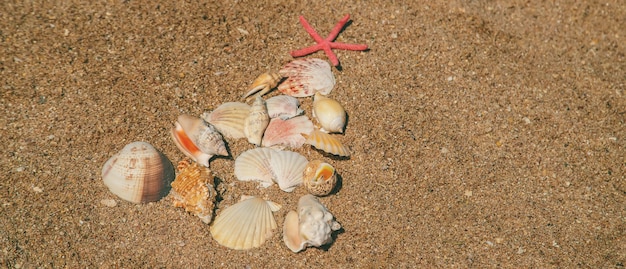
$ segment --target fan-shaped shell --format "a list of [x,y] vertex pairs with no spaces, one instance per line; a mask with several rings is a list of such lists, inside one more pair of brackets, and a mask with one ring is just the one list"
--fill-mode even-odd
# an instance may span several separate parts
[[169,184],[174,180],[175,174],[173,166],[165,156],[148,143],[144,142],[134,142],[127,145],[119,152],[111,157],[104,165],[102,169],[102,176],[104,183],[109,189],[113,193],[125,200],[134,203],[143,203],[156,201],[167,195],[170,189]]
[[341,226],[338,222],[334,220],[334,217],[325,206],[321,204],[315,196],[309,194],[301,197],[298,203],[298,208],[297,212],[291,210],[286,216],[283,228],[283,239],[288,248],[294,252],[298,252],[309,246],[318,247],[331,243],[333,240],[331,235],[333,231],[339,230]]
[[267,147],[278,146],[284,146],[292,148],[299,148],[304,144],[306,140],[302,134],[308,134],[312,132],[314,128],[314,126],[310,119],[306,115],[302,115],[285,120],[278,118],[272,119],[265,131],[263,139],[263,145]]
[[201,115],[203,119],[213,125],[224,136],[235,139],[244,138],[245,136],[243,131],[244,127],[244,123],[250,112],[250,106],[247,104],[239,102],[228,102],[219,106],[211,112],[206,112]]
[[322,127],[322,131],[326,131],[332,133],[343,133],[346,124],[347,116],[345,110],[341,104],[337,101],[333,99],[326,97],[322,95],[319,92],[315,94],[313,104],[313,116],[315,117]]
[[268,126],[270,120],[265,102],[261,96],[257,96],[255,100],[250,109],[250,112],[244,123],[244,133],[247,138],[249,142],[257,146],[261,145],[263,135],[267,126]]
[[330,93],[334,87],[335,83],[335,79],[330,66],[326,61],[315,58],[309,58],[305,59],[298,59],[291,62],[284,66],[279,72],[280,75],[284,77],[289,77],[285,81],[278,86],[278,90],[285,94],[296,97],[304,97],[311,96],[318,92],[326,95]]
[[188,163],[182,167],[174,182],[171,183],[172,189],[171,194],[173,197],[173,205],[176,207],[181,207],[200,218],[204,223],[209,224],[212,220],[216,196],[217,194],[213,186],[213,176],[210,169],[201,166],[196,163],[189,165]]
[[214,126],[199,118],[187,115],[180,115],[172,131],[172,136],[175,143],[182,152],[190,158],[199,163],[208,167],[210,158],[215,155],[228,156],[224,141],[221,135]]
[[272,212],[280,210],[281,205],[255,197],[250,197],[235,204],[223,210],[216,218],[210,230],[213,237],[220,245],[233,249],[240,250],[244,250],[258,247],[262,245],[267,239],[271,237],[277,225]]
[[308,135],[305,135],[306,139],[305,143],[313,146],[316,148],[332,154],[345,157],[350,156],[349,150],[337,139],[333,136],[329,134],[323,132],[319,130],[315,130]]
[[296,186],[300,185],[302,182],[303,171],[308,163],[308,161],[305,157],[298,153],[290,151],[276,151],[272,153],[270,164],[274,177],[274,181],[279,185],[280,189],[286,192],[292,192]]
[[256,181],[260,182],[261,186],[265,188],[270,186],[274,183],[272,169],[270,163],[274,150],[269,148],[255,148],[242,153],[236,158],[234,166],[234,173],[238,180],[243,181]]
[[337,182],[337,175],[335,170],[333,166],[325,162],[318,160],[314,160],[309,162],[304,170],[303,175],[303,184],[308,191],[312,194],[318,196],[324,196],[330,194],[335,187]]
[[297,98],[287,95],[279,95],[270,98],[266,100],[266,104],[268,112],[270,118],[275,118],[279,117],[284,120],[300,115],[305,111],[299,108],[300,104]]

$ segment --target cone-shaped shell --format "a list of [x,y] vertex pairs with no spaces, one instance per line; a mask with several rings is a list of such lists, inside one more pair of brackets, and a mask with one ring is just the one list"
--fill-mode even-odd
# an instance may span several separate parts
[[335,187],[337,182],[337,175],[335,170],[333,166],[325,162],[318,160],[314,160],[309,162],[304,170],[303,175],[303,184],[308,191],[312,194],[318,196],[324,196],[330,194]]
[[326,97],[322,95],[319,92],[315,94],[313,104],[313,115],[317,120],[322,127],[322,130],[331,133],[343,133],[346,123],[347,116],[345,110],[341,104],[337,101],[333,99]]
[[279,117],[284,120],[300,115],[305,111],[299,108],[300,104],[297,98],[291,96],[285,95],[279,95],[270,98],[266,100],[266,104],[268,112],[270,118],[275,118]]
[[273,211],[278,211],[281,206],[275,203],[255,197],[250,197],[235,204],[223,210],[216,218],[210,230],[213,237],[220,245],[233,249],[240,250],[244,250],[258,247],[262,245],[266,240],[272,236],[274,231],[278,227],[273,215]]
[[173,198],[173,205],[176,207],[182,207],[188,212],[200,218],[204,223],[209,224],[212,220],[216,196],[217,194],[213,186],[213,176],[208,168],[201,166],[194,162],[193,164],[184,166],[171,184],[172,188],[171,194]]
[[285,120],[278,118],[272,119],[265,131],[263,139],[263,145],[267,147],[278,146],[284,146],[292,148],[299,148],[304,144],[306,140],[303,134],[308,134],[312,132],[314,128],[314,126],[310,119],[306,115],[302,115]]
[[199,118],[187,115],[180,115],[172,131],[172,136],[175,143],[182,152],[190,158],[204,166],[209,166],[209,160],[215,155],[228,156],[224,141],[221,135],[214,126]]
[[345,157],[350,156],[349,150],[337,139],[333,136],[319,130],[315,130],[308,135],[304,135],[306,139],[305,143],[313,146],[316,148],[332,154]]
[[250,110],[250,106],[247,104],[239,102],[228,102],[219,106],[211,112],[204,112],[201,117],[206,121],[213,125],[224,136],[235,139],[244,138],[245,136],[244,131],[243,133],[245,119],[248,117]]
[[278,86],[278,90],[285,94],[296,97],[305,97],[314,95],[317,92],[326,95],[330,93],[334,87],[335,83],[335,79],[330,66],[326,61],[315,58],[309,58],[305,59],[298,59],[291,62],[284,66],[279,72],[280,75],[284,77],[289,77],[285,81]]
[[274,177],[274,181],[279,185],[280,189],[286,192],[292,192],[296,187],[302,183],[303,172],[309,161],[305,157],[298,153],[290,151],[276,151],[272,153],[270,164]]
[[148,143],[144,142],[134,142],[127,145],[118,153],[112,156],[104,165],[102,169],[102,176],[104,183],[109,189],[113,193],[125,200],[134,203],[143,203],[156,201],[167,195],[170,189],[170,184],[174,179],[175,175],[173,166],[165,156]]
[[274,150],[269,148],[262,147],[260,148],[251,149],[242,153],[236,158],[234,166],[234,173],[238,180],[243,181],[257,181],[265,188],[273,185],[273,174],[270,162]]
[[288,248],[294,252],[299,252],[309,246],[318,247],[328,244],[332,242],[332,232],[340,229],[341,225],[335,220],[333,216],[324,205],[322,205],[316,197],[312,195],[306,195],[301,197],[298,203],[297,213],[291,210],[287,215],[283,227],[283,239]]
[[249,142],[257,146],[261,146],[262,138],[266,128],[268,125],[270,120],[265,102],[261,96],[257,96],[255,100],[250,109],[250,112],[244,123],[244,133],[247,138]]

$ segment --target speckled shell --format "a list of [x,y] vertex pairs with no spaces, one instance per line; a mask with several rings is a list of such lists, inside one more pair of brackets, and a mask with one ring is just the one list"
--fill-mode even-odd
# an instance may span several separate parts
[[209,167],[209,160],[215,155],[229,156],[223,138],[214,126],[199,118],[187,115],[180,115],[171,133],[174,141],[177,146],[185,155],[204,166]]
[[173,198],[173,205],[176,207],[182,207],[188,212],[200,218],[204,223],[208,224],[211,222],[215,205],[216,193],[213,184],[213,176],[210,169],[201,166],[196,163],[178,166],[182,168],[174,181],[171,185],[172,187],[171,195]]
[[347,116],[345,110],[341,104],[337,101],[333,99],[326,97],[322,95],[319,92],[315,94],[313,104],[313,115],[317,120],[321,126],[323,131],[331,133],[343,133],[346,124]]
[[350,156],[350,153],[347,147],[346,147],[337,139],[332,135],[326,133],[319,130],[315,130],[308,135],[305,135],[306,140],[305,143],[313,146],[316,148],[332,154],[345,157]]
[[255,100],[250,109],[250,112],[244,123],[244,133],[247,138],[249,142],[257,146],[261,146],[262,138],[266,128],[268,125],[270,120],[269,116],[265,102],[261,96],[257,96]]
[[308,191],[312,194],[318,196],[324,196],[330,194],[335,187],[337,183],[337,175],[335,170],[333,166],[327,163],[320,160],[313,160],[308,163],[304,170],[303,175],[303,184]]
[[266,100],[266,104],[268,112],[270,118],[276,118],[278,117],[284,120],[300,115],[305,111],[299,108],[300,103],[297,98],[291,96],[285,95],[279,95],[270,98]]
[[102,176],[104,183],[109,189],[113,193],[125,200],[134,203],[143,203],[156,201],[167,195],[170,189],[170,184],[175,176],[174,168],[168,159],[151,145],[145,142],[134,142],[127,145],[118,153],[112,156],[104,165],[102,169]]
[[279,72],[280,75],[284,77],[289,77],[285,81],[278,85],[278,90],[283,93],[295,97],[305,97],[314,95],[317,92],[326,95],[330,93],[334,87],[335,83],[335,79],[330,66],[326,61],[315,58],[308,58],[304,59],[298,59],[291,62],[284,66]]
[[286,216],[283,227],[283,238],[284,242],[289,249],[294,252],[299,252],[310,246],[319,247],[333,242],[332,232],[341,229],[341,225],[336,221],[333,216],[324,205],[322,205],[316,197],[312,195],[305,195],[299,199],[297,212],[291,210]]
[[239,102],[226,102],[217,107],[216,109],[211,112],[206,112],[201,115],[202,119],[211,124],[223,135],[230,138],[237,139],[245,137],[244,131],[244,123],[250,112],[250,106],[247,104]]
[[273,146],[283,147],[298,148],[302,146],[306,140],[302,134],[308,134],[312,132],[314,128],[312,121],[305,115],[302,115],[285,120],[278,118],[271,119],[271,120],[265,131],[263,139],[263,145],[267,147],[275,147]]

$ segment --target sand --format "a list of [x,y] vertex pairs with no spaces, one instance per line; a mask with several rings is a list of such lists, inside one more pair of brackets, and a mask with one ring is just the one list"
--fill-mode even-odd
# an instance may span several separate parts
[[[121,1],[103,2],[57,1],[38,3],[14,1],[0,3],[0,132],[2,181],[0,187],[0,268],[66,267],[71,268],[300,268],[428,268],[432,267],[575,268],[623,268],[626,263],[626,10],[622,1],[445,1],[433,3],[414,1],[216,1],[196,4],[178,1]],[[284,246],[280,229],[260,248],[238,252],[221,246],[211,238],[208,225],[173,205],[170,197],[148,204],[131,204],[113,195],[102,182],[101,169],[105,161],[131,141],[147,141],[164,153],[175,164],[184,158],[171,139],[169,131],[179,114],[199,115],[229,101],[240,101],[250,83],[263,72],[275,71],[293,59],[288,52],[315,44],[297,20],[301,14],[324,37],[346,13],[352,18],[336,40],[340,42],[366,44],[371,48],[366,52],[336,50],[341,66],[332,70],[338,82],[330,96],[342,103],[350,115],[345,135],[339,137],[352,152],[350,159],[335,159],[307,146],[295,150],[308,158],[329,161],[341,175],[341,186],[335,194],[320,199],[343,225],[330,246],[293,253]],[[234,157],[253,146],[244,140],[228,141],[232,156],[211,161],[222,199],[216,213],[237,201],[242,194],[256,195],[284,205],[275,215],[279,226],[306,190],[300,186],[292,193],[281,192],[276,186],[259,190],[254,182],[238,182],[233,174]],[[310,114],[311,98],[302,98],[302,107]],[[329,60],[322,51],[305,57]]]

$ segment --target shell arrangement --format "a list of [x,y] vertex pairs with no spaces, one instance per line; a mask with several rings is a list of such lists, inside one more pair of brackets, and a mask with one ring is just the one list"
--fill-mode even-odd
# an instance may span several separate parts
[[[340,102],[329,97],[335,85],[335,79],[329,64],[319,58],[296,59],[285,65],[277,73],[265,73],[256,78],[243,97],[252,103],[236,102],[226,102],[200,116],[180,115],[171,130],[171,136],[178,149],[195,163],[180,162],[176,178],[171,163],[150,145],[143,142],[131,143],[105,163],[102,174],[106,186],[122,199],[137,203],[157,201],[166,195],[171,184],[170,196],[175,207],[180,207],[210,226],[211,233],[216,242],[225,247],[242,250],[259,247],[270,237],[278,227],[273,214],[281,208],[279,204],[256,197],[243,196],[240,202],[225,208],[214,218],[217,193],[209,163],[214,156],[231,156],[226,147],[226,139],[245,139],[256,147],[234,156],[234,174],[238,181],[257,181],[260,188],[267,188],[275,184],[284,192],[291,192],[302,184],[310,194],[299,198],[297,210],[287,213],[283,226],[283,240],[289,251],[300,252],[309,247],[319,247],[332,243],[333,233],[342,227],[318,198],[332,194],[338,183],[338,175],[331,163],[321,160],[310,160],[293,150],[308,145],[326,153],[326,157],[334,155],[344,159],[349,158],[351,152],[340,140],[346,129],[347,114]],[[312,110],[310,119],[301,107],[298,98],[312,97]],[[262,97],[274,89],[283,94],[266,99]]]

